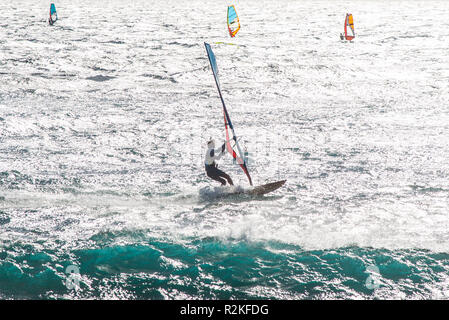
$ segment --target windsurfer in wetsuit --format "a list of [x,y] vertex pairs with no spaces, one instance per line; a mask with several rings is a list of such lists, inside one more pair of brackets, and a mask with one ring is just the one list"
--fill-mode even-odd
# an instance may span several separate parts
[[219,182],[223,185],[227,185],[226,184],[225,178],[229,184],[229,185],[233,185],[233,182],[229,175],[218,169],[215,160],[219,160],[223,154],[225,150],[225,143],[219,149],[215,149],[215,144],[214,140],[210,140],[207,144],[208,149],[206,153],[205,162],[205,169],[208,177]]
[[342,33],[340,33],[340,39],[343,40],[344,40],[344,37]]

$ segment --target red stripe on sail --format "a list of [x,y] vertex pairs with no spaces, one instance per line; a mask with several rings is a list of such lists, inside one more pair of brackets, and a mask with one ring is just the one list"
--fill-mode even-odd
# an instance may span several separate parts
[[229,133],[228,128],[228,123],[227,121],[225,112],[224,111],[224,116],[226,135],[226,147],[227,151],[231,154],[233,158],[237,160],[237,162],[240,166],[248,178],[250,183],[251,186],[252,184],[252,180],[247,169],[246,164],[243,159],[239,157],[235,151],[233,149],[230,143]]

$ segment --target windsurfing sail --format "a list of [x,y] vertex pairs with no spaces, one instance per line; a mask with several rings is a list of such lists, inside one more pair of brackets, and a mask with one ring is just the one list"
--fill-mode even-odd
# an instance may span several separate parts
[[354,23],[353,19],[353,15],[348,13],[346,14],[344,30],[345,32],[345,39],[349,41],[350,41],[355,38]]
[[230,5],[232,6],[228,6],[227,15],[227,24],[229,32],[231,37],[235,37],[235,36],[240,29],[240,24],[238,16],[235,9],[234,5]]
[[51,3],[50,8],[50,14],[49,21],[51,21],[51,24],[58,20],[58,18],[56,10],[54,3]]
[[[208,43],[204,43],[214,77],[215,81],[218,91],[223,107],[224,122],[225,126],[226,136],[226,149],[232,156],[240,166],[246,175],[248,179],[251,186],[253,185],[251,177],[248,171],[247,164],[242,156],[243,154],[240,147],[228,112],[222,95],[218,75],[218,68],[215,56],[212,50],[210,45]],[[235,147],[237,148],[238,154],[231,145],[231,140],[235,141]],[[231,139],[230,134],[233,134]]]

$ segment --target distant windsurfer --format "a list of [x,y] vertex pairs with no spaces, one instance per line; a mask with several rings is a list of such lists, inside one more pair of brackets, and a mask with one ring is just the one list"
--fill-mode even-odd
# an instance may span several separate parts
[[58,19],[55,6],[52,2],[50,6],[49,19],[48,18],[49,25],[53,25]]
[[207,144],[208,149],[207,150],[205,160],[205,169],[208,177],[219,182],[223,185],[227,185],[226,184],[225,178],[229,184],[229,185],[233,185],[233,182],[229,175],[218,169],[215,160],[219,160],[223,154],[225,150],[225,143],[219,149],[215,149],[215,142],[211,139]]
[[340,34],[340,39],[343,40],[344,40],[344,36],[341,32]]

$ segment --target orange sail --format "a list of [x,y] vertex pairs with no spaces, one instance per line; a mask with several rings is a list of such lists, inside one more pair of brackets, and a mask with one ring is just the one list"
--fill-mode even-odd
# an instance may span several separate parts
[[346,14],[344,30],[345,32],[345,39],[349,41],[350,41],[355,38],[354,23],[353,19],[353,15],[348,13]]

